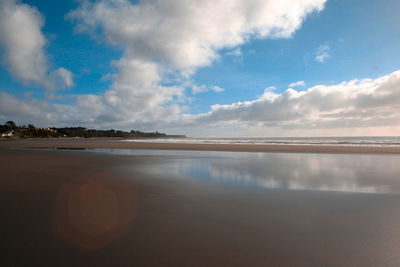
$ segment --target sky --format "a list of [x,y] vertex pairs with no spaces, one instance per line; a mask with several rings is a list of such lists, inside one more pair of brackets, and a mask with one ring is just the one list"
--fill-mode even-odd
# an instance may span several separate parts
[[192,0],[100,0],[94,1],[0,0],[0,123],[12,120],[21,125],[31,123],[39,127],[83,126],[89,128],[155,131],[199,137],[326,136],[400,135],[400,16],[400,2],[396,0]]

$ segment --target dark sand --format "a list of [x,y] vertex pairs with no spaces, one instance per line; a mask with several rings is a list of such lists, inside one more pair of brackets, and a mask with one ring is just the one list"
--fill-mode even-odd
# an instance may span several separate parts
[[[336,193],[332,192],[270,190],[224,185],[214,185],[195,180],[145,173],[142,168],[161,167],[166,158],[155,156],[123,156],[59,150],[30,150],[1,148],[0,153],[1,253],[0,266],[249,266],[400,266],[400,195]],[[28,142],[29,147],[62,147],[63,142]],[[99,145],[95,142],[73,142],[73,147],[91,147]],[[12,143],[19,146],[26,141]]]

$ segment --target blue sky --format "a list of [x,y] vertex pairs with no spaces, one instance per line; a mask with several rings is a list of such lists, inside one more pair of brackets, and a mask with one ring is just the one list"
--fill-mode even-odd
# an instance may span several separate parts
[[[26,1],[0,0],[2,23],[0,46],[0,91],[3,102],[0,106],[0,120],[13,120],[20,124],[33,122],[40,126],[57,125],[85,125],[89,127],[155,130],[205,136],[344,135],[397,135],[400,118],[393,116],[399,110],[395,102],[399,90],[400,48],[400,2],[395,0],[378,1],[368,0],[286,0],[277,7],[267,1],[235,1],[228,13],[224,14],[224,1],[199,1],[190,7],[182,0],[154,1],[101,0],[97,1]],[[26,55],[27,61],[22,63],[18,56],[19,42],[23,42],[20,47],[36,56]],[[317,90],[318,96],[313,103],[309,102]],[[382,95],[394,101],[382,101]],[[15,105],[25,108],[15,111]],[[155,10],[148,14],[149,5]]]
[[[195,75],[195,79],[203,83],[217,84],[230,91],[226,93],[204,100],[211,104],[223,103],[228,104],[236,101],[253,99],[257,94],[262,94],[266,87],[275,86],[278,92],[285,91],[290,83],[302,80],[306,82],[307,87],[312,85],[337,83],[358,78],[375,78],[400,69],[400,20],[398,16],[400,1],[382,1],[332,0],[327,2],[324,10],[317,14],[313,14],[306,19],[301,28],[289,39],[255,40],[241,47],[243,58],[239,59],[227,55],[220,61],[207,68],[202,69]],[[316,48],[325,44],[330,46],[330,57],[323,63],[317,62],[315,58]],[[201,111],[205,112],[209,108],[199,103]]]

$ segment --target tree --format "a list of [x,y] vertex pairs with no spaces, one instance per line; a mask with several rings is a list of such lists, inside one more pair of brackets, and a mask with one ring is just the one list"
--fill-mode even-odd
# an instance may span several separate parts
[[15,122],[11,121],[7,121],[5,125],[8,129],[9,130],[15,130],[17,128]]

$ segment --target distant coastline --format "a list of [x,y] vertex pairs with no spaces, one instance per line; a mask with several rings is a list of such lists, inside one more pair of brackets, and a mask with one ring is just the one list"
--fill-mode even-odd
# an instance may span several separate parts
[[61,127],[59,128],[55,127],[39,128],[31,124],[21,126],[17,126],[15,122],[11,121],[7,121],[4,125],[0,125],[0,137],[8,139],[16,139],[39,138],[113,138],[120,139],[165,138],[186,138],[186,135],[170,135],[156,131],[154,132],[145,132],[136,130],[132,130],[128,132],[120,130],[113,130],[115,129],[105,130],[89,129],[85,127]]

